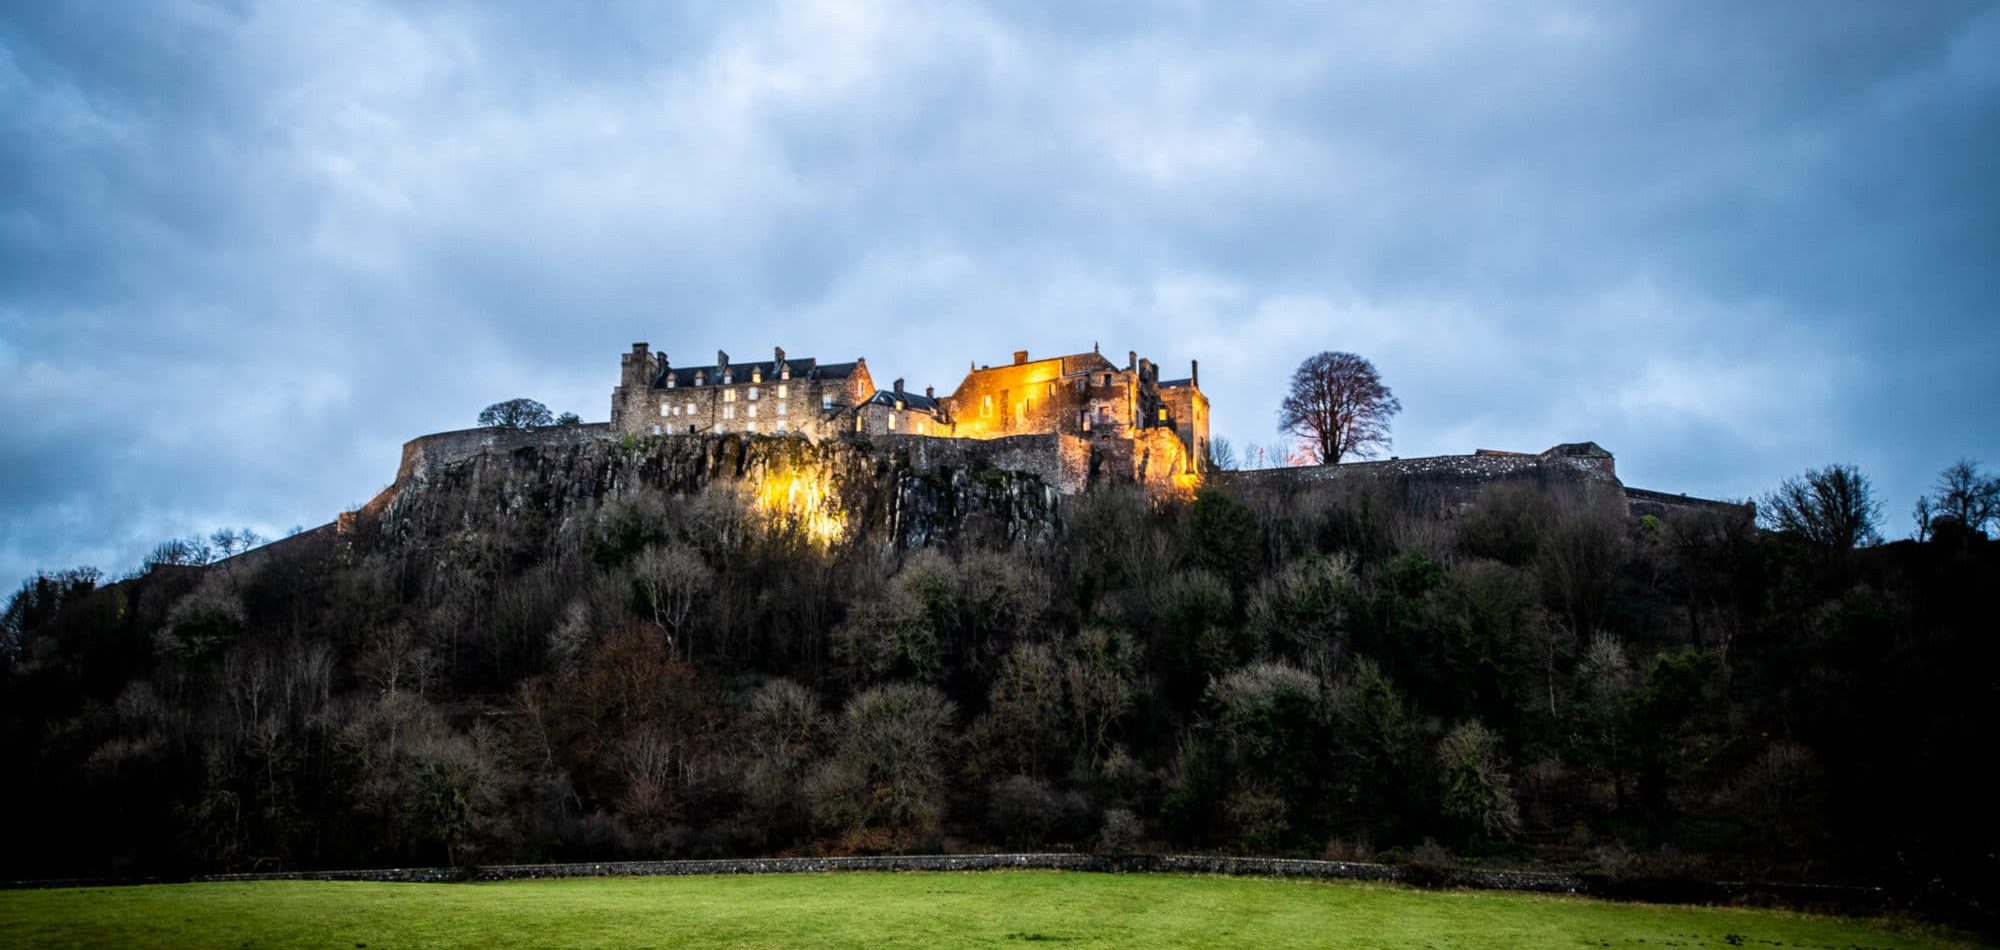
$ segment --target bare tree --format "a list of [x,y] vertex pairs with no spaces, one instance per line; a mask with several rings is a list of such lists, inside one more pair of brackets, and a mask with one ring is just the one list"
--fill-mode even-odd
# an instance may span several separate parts
[[517,398],[490,405],[480,412],[477,421],[482,426],[524,430],[553,425],[555,418],[544,404],[528,398]]
[[[633,562],[634,578],[652,611],[655,623],[669,632],[675,640],[685,640],[685,629],[688,618],[699,598],[709,591],[715,575],[696,550],[686,544],[648,545]],[[684,646],[691,658],[692,642]]]
[[1968,531],[1983,533],[1990,524],[2000,520],[2000,477],[1985,477],[1977,460],[1961,459],[1939,473],[1928,499],[1928,512],[1920,507],[1921,530],[1928,530],[1947,518]]
[[1302,451],[1318,464],[1336,464],[1349,457],[1367,458],[1390,445],[1389,420],[1402,407],[1369,360],[1352,353],[1327,351],[1307,358],[1296,370],[1280,409],[1280,428],[1298,438]]
[[1758,515],[1766,528],[1773,531],[1796,534],[1814,543],[1841,549],[1879,541],[1875,526],[1880,514],[1880,507],[1868,478],[1852,465],[1834,464],[1786,480],[1759,502]]
[[1234,470],[1239,467],[1240,461],[1233,443],[1226,437],[1217,436],[1210,439],[1206,446],[1207,454],[1207,467],[1214,470]]

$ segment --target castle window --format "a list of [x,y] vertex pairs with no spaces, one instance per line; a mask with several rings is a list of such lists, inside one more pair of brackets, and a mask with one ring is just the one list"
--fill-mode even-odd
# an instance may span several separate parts
[[690,416],[694,415],[696,410],[694,402],[688,402],[685,406],[685,413]]
[[1092,427],[1092,418],[1087,409],[1081,415],[1081,424],[1082,430],[1086,432],[1091,431]]
[[822,393],[822,410],[829,410],[833,408],[834,404],[834,395],[830,392]]
[[1157,416],[1159,421],[1164,422],[1168,420],[1168,411],[1164,406],[1158,410]]
[[778,385],[776,394],[778,399],[784,399],[788,398],[788,385],[782,383]]
[[661,426],[655,425],[651,427],[651,435],[658,436],[662,434]]
[[751,405],[747,407],[747,414],[749,418],[756,418],[758,407],[755,405]]
[[856,413],[854,427],[856,432],[861,432],[863,428],[863,421],[860,415]]
[[660,414],[663,416],[669,415],[670,405],[663,403],[660,407]]
[[694,377],[694,385],[698,387],[704,385],[706,380],[705,372],[697,371]]
[[782,434],[788,432],[788,423],[783,419],[776,421],[775,432]]
[[1104,381],[1103,385],[1107,387],[1113,385],[1113,375],[1107,372],[1104,376]]
[[749,434],[754,434],[756,431],[756,423],[753,421],[746,422],[744,431]]
[[1047,395],[1052,398],[1056,395],[1056,383],[1053,381],[1049,381]]
[[892,432],[896,430],[897,426],[897,414],[893,411],[888,414],[887,429]]
[[751,379],[752,383],[762,383],[762,378],[761,367],[753,368]]
[[734,409],[734,405],[725,405],[723,409],[723,418],[727,420],[735,418]]
[[666,377],[665,384],[667,388],[675,388],[677,383],[675,376],[670,373]]
[[782,380],[788,380],[791,376],[791,372],[788,364],[782,364],[779,369],[779,378]]
[[747,389],[747,396],[750,401],[758,401],[760,393],[759,388],[753,385]]
[[917,425],[917,434],[924,435],[926,430],[926,424],[920,421]]
[[788,403],[779,402],[776,407],[776,414],[781,417],[787,415]]
[[982,397],[981,415],[987,417],[992,416],[992,398],[990,393]]
[[738,391],[732,389],[725,390],[723,399],[725,403],[733,403],[737,401]]
[[722,375],[721,381],[724,385],[733,383],[733,371],[726,371]]

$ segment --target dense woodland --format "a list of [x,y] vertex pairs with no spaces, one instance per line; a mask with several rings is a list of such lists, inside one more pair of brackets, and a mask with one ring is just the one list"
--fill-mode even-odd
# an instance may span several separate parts
[[614,858],[1002,849],[1181,850],[1552,867],[1609,874],[1864,880],[1977,897],[1995,878],[1992,758],[2000,547],[1965,529],[1856,550],[1714,514],[1631,519],[1619,497],[1532,485],[1495,485],[1465,509],[1416,510],[1391,490],[1358,486],[1282,493],[1213,488],[1170,502],[1115,488],[1064,500],[1056,541],[998,548],[946,545],[896,552],[867,537],[826,548],[788,525],[760,521],[720,487],[691,497],[648,492],[601,502],[579,532],[471,530],[419,545],[301,545],[287,556],[206,564],[171,545],[140,575],[110,584],[88,569],[39,577],[8,601],[0,646],[7,877]]

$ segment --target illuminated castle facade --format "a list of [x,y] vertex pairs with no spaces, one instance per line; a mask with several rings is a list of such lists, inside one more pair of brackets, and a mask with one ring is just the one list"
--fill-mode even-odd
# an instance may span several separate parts
[[1036,359],[1019,350],[1005,366],[972,366],[952,394],[907,391],[899,378],[887,390],[876,390],[865,359],[829,364],[813,358],[790,358],[778,347],[769,361],[736,363],[720,351],[714,364],[680,368],[642,342],[622,357],[620,383],[612,393],[611,429],[620,434],[651,435],[739,434],[801,437],[818,441],[854,435],[973,439],[1053,435],[1059,452],[1086,459],[1092,476],[1105,472],[1128,475],[1146,483],[1194,479],[1209,448],[1209,402],[1199,388],[1198,364],[1191,362],[1187,377],[1161,380],[1158,365],[1131,352],[1122,368],[1096,351]]

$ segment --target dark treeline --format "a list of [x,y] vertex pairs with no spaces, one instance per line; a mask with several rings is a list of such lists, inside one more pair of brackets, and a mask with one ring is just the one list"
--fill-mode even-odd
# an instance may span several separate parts
[[1133,491],[1099,491],[1065,501],[1059,541],[1008,549],[816,547],[809,532],[763,521],[726,492],[613,499],[561,531],[485,525],[402,547],[370,541],[204,565],[166,564],[114,585],[85,570],[37,578],[8,602],[4,627],[5,874],[13,877],[404,864],[952,849],[1193,849],[1365,859],[1533,864],[1616,874],[1860,879],[1976,894],[1994,878],[1991,759],[2000,551],[1974,531],[1851,551],[1715,514],[1630,519],[1618,498],[1503,484],[1450,516],[1410,510],[1384,489],[1203,493],[1160,505]]

